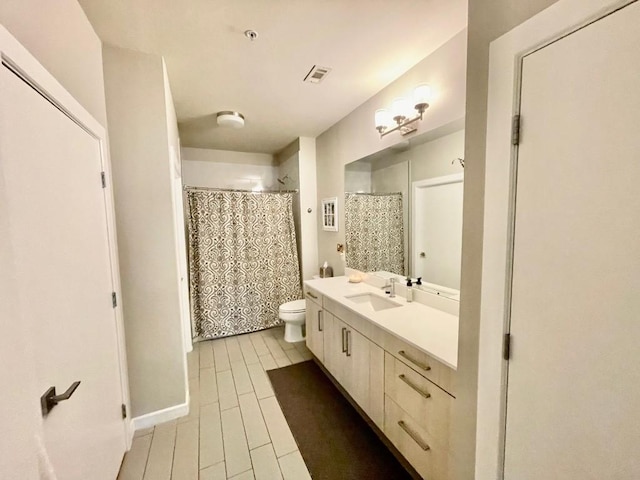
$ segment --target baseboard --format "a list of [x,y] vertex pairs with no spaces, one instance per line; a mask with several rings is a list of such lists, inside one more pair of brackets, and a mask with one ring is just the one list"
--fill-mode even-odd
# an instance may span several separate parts
[[187,398],[187,402],[160,410],[132,418],[133,431],[147,428],[172,420],[188,415],[189,411],[189,403]]

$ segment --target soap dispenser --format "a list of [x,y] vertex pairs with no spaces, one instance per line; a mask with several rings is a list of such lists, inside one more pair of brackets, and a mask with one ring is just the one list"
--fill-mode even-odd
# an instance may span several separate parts
[[406,288],[407,286],[406,293],[406,301],[408,302],[412,302],[413,300],[413,296],[412,279],[409,277],[407,277],[407,281]]
[[422,284],[422,277],[418,277],[415,283],[416,286],[421,286]]

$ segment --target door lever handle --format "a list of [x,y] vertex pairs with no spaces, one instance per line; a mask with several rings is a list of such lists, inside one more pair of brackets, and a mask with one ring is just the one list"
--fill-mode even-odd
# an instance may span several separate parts
[[50,387],[41,397],[41,403],[42,415],[46,416],[59,402],[67,400],[71,397],[80,384],[80,380],[72,383],[70,387],[63,393],[57,396],[55,386]]

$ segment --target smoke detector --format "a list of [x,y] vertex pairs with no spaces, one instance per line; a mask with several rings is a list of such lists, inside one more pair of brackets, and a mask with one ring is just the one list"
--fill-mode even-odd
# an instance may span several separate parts
[[309,83],[320,83],[326,76],[331,70],[331,68],[314,65],[302,81]]

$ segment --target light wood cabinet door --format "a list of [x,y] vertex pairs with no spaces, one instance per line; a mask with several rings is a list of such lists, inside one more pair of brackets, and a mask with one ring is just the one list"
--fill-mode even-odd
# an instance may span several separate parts
[[344,328],[345,342],[345,362],[343,386],[360,407],[366,412],[369,413],[369,369],[370,365],[369,358],[369,340],[365,337],[344,323],[340,322]]
[[306,342],[307,346],[311,351],[320,361],[324,363],[324,336],[323,317],[324,313],[321,306],[311,300],[307,299],[306,302]]
[[344,383],[347,377],[346,370],[346,363],[347,359],[345,353],[345,336],[346,326],[343,322],[333,315],[325,311],[325,366],[336,380],[346,389]]
[[385,352],[381,347],[370,341],[369,342],[369,392],[368,407],[367,414],[382,431],[384,427],[384,398]]

